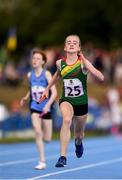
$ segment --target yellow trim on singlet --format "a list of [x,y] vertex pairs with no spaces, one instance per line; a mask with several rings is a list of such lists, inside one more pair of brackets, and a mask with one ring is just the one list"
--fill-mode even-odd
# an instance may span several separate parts
[[80,65],[81,65],[82,61],[81,63],[81,60],[77,60],[75,64],[71,65],[68,65],[65,67],[64,68],[61,72],[61,75],[64,76],[71,71]]

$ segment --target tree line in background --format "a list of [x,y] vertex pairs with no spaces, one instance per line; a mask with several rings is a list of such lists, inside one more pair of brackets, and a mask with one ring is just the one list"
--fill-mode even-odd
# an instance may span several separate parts
[[15,27],[17,32],[18,50],[29,44],[46,46],[59,45],[63,44],[64,38],[69,34],[78,34],[80,37],[83,43],[90,41],[92,41],[95,45],[100,47],[109,49],[118,47],[122,45],[122,19],[121,21],[122,13],[122,1],[120,0],[85,0],[86,1],[80,0],[0,0],[0,45],[4,44],[7,38],[8,31],[11,27]]

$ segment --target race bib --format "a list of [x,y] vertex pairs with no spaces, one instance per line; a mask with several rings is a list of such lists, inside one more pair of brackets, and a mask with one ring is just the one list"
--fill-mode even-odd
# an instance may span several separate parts
[[44,87],[35,85],[36,86],[32,86],[31,88],[31,92],[32,98],[33,100],[38,102],[41,96],[45,89]]
[[66,97],[76,97],[80,96],[84,94],[83,89],[82,83],[79,79],[75,78],[76,79],[64,79],[65,94]]

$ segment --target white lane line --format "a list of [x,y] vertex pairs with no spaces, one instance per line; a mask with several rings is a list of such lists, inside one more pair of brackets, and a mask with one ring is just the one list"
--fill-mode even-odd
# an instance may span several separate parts
[[36,158],[33,158],[25,160],[11,161],[3,163],[0,163],[0,167],[3,166],[13,165],[18,164],[27,163],[32,162],[38,159]]
[[77,171],[85,169],[87,169],[100,166],[111,164],[115,163],[120,162],[122,161],[122,157],[118,158],[109,160],[96,163],[90,164],[83,166],[78,167],[76,168],[72,168],[60,171],[57,172],[57,171],[50,173],[45,174],[40,176],[38,176],[31,178],[26,179],[28,180],[33,180],[42,178],[47,177],[48,177],[61,174],[71,172]]
[[[28,163],[31,162],[38,161],[38,159],[36,158],[30,158],[32,159],[21,160],[15,161],[11,161],[3,163],[0,163],[0,168],[2,166],[6,166],[18,164]],[[49,156],[48,155],[47,160],[51,160],[56,158],[59,156],[57,155],[51,155],[53,156]],[[75,153],[72,153],[68,154],[68,156],[73,156],[74,154]]]
[[[95,149],[97,148],[93,149],[89,149],[84,152],[85,156],[87,154],[97,154],[101,153],[108,152],[116,150],[119,150],[122,146],[117,147],[119,146],[117,146],[112,147],[114,148],[108,147],[105,149],[100,149],[102,148],[98,149],[100,148]],[[21,164],[33,162],[39,160],[36,158],[30,158],[30,159],[13,161],[3,162],[5,163],[0,163],[0,167],[5,166],[13,165],[17,164]],[[47,158],[47,160],[54,159],[58,158],[58,155],[50,155],[52,156],[47,156],[46,160]],[[71,156],[74,156],[75,155],[74,152],[69,152],[67,156],[67,157]]]
[[[24,154],[31,153],[37,150],[35,149],[31,149],[31,151],[28,147],[28,149],[23,149],[22,147],[22,150],[12,151],[12,152],[5,150],[7,151],[1,152],[0,151],[0,156],[5,156],[3,155],[7,156],[5,155],[11,155],[19,153]],[[21,148],[21,147],[20,146],[20,148]]]

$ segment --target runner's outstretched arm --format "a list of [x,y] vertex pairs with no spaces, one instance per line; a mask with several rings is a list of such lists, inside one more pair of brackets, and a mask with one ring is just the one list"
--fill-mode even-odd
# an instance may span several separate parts
[[57,70],[54,75],[53,75],[51,80],[47,87],[43,93],[39,101],[39,103],[40,103],[49,96],[49,91],[51,87],[55,84],[60,77],[59,70]]
[[88,70],[95,76],[99,79],[99,80],[104,81],[104,75],[98,70],[86,59],[82,53],[83,52],[80,53],[81,59],[82,59],[87,70]]

